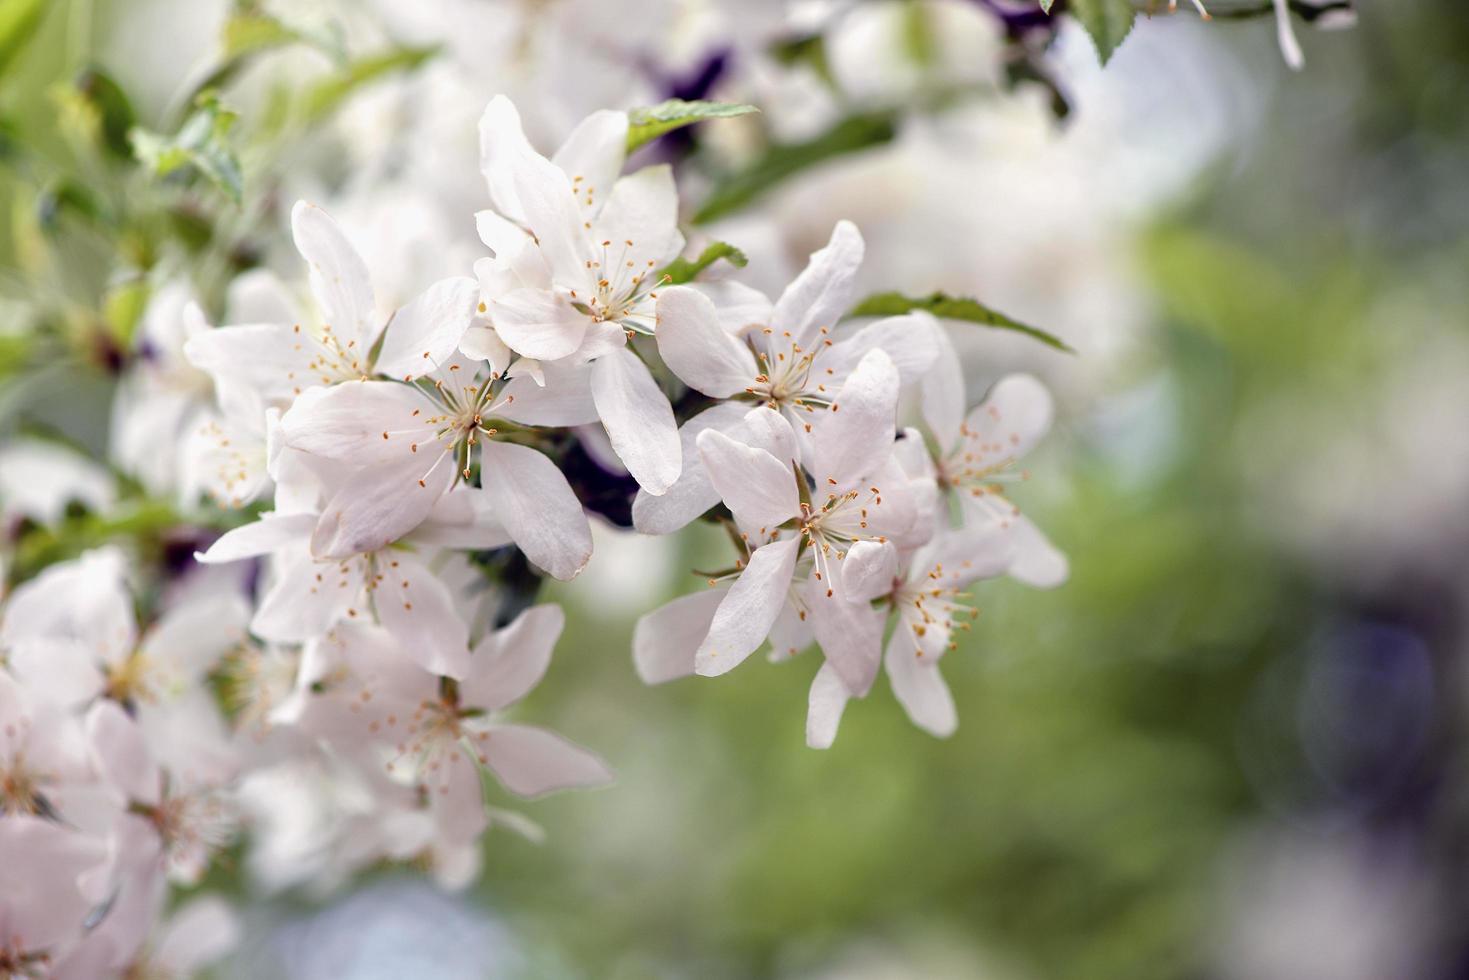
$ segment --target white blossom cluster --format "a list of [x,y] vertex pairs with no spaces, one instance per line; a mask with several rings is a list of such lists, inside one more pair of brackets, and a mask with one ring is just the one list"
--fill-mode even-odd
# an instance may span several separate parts
[[481,161],[491,206],[473,216],[487,255],[383,316],[366,263],[323,208],[298,202],[290,226],[310,284],[307,309],[265,278],[249,282],[251,321],[212,328],[181,286],[159,294],[142,329],[149,354],[123,382],[114,422],[114,452],[145,486],[259,514],[215,539],[197,558],[220,572],[143,624],[124,552],[107,547],[50,567],[14,590],[0,612],[0,976],[188,976],[230,947],[237,925],[219,898],[197,897],[160,923],[169,885],[197,885],[227,850],[273,887],[325,887],[381,862],[416,862],[450,888],[475,879],[482,836],[493,823],[537,835],[525,817],[485,805],[484,779],[522,797],[608,783],[612,769],[597,755],[546,729],[503,718],[544,676],[565,620],[558,605],[508,605],[482,561],[517,550],[541,574],[570,581],[594,558],[590,517],[559,463],[574,444],[613,480],[636,480],[631,520],[643,534],[674,534],[700,518],[725,526],[733,547],[726,569],[638,622],[632,657],[645,682],[727,672],[766,643],[777,661],[817,644],[823,661],[811,686],[807,744],[831,746],[847,701],[868,695],[880,666],[914,724],[943,737],[957,721],[939,663],[971,615],[966,588],[1001,574],[1044,588],[1066,578],[1066,561],[1005,494],[1052,419],[1049,393],[1029,375],[1007,376],[973,407],[945,329],[927,312],[853,320],[865,243],[845,220],[774,300],[733,278],[674,285],[662,271],[684,252],[677,191],[666,163],[625,173],[629,116],[607,110],[588,116],[550,158],[531,147],[513,104],[497,96],[480,120]]

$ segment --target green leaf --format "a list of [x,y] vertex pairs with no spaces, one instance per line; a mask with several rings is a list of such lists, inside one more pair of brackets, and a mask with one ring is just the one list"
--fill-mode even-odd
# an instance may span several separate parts
[[1106,64],[1131,30],[1136,16],[1136,11],[1130,0],[1071,0],[1068,10],[1079,21],[1092,38],[1102,64]]
[[848,316],[896,316],[916,310],[924,310],[940,318],[964,321],[1022,333],[1058,350],[1075,353],[1074,349],[1051,333],[1015,320],[971,298],[952,297],[942,292],[937,292],[921,297],[909,297],[897,292],[873,294],[863,300],[850,312]]
[[320,30],[289,24],[269,14],[257,10],[235,13],[226,23],[222,32],[223,51],[226,61],[263,51],[275,49],[301,43],[317,48],[340,64],[346,64],[346,53],[339,26],[332,30]]
[[308,91],[304,104],[304,114],[308,122],[318,122],[331,114],[350,96],[369,83],[397,71],[412,71],[439,52],[438,46],[397,47],[385,52],[352,61],[337,76],[319,83]]
[[237,117],[234,112],[224,107],[214,92],[204,92],[196,101],[196,109],[184,122],[175,136],[166,136],[135,126],[129,134],[135,156],[160,179],[190,167],[201,173],[237,203],[241,201],[243,180],[239,162],[226,137]]
[[77,77],[74,84],[76,93],[90,109],[95,123],[95,139],[108,153],[119,159],[132,160],[133,156],[128,134],[136,122],[136,117],[129,99],[115,80],[99,69],[94,67],[83,70]]
[[102,208],[97,196],[83,183],[67,176],[50,181],[37,195],[36,211],[38,227],[45,233],[54,233],[62,218],[69,216],[81,219],[87,223],[96,223],[103,218]]
[[692,220],[696,223],[704,223],[737,211],[793,175],[831,159],[889,142],[896,136],[895,116],[890,112],[874,112],[849,116],[818,137],[806,142],[772,145],[762,157],[744,170],[718,181]]
[[34,34],[49,5],[49,0],[0,0],[0,73],[4,72]]
[[734,117],[760,111],[754,106],[745,104],[670,99],[655,106],[636,108],[629,111],[629,125],[626,148],[629,153],[656,138],[670,131],[708,119]]
[[744,253],[736,247],[722,241],[716,241],[705,247],[697,259],[692,260],[681,258],[676,259],[659,272],[658,279],[659,284],[680,284],[692,281],[705,269],[721,258],[738,267],[745,267],[748,260]]
[[1048,14],[1050,13],[1054,0],[1039,0],[1042,11]]

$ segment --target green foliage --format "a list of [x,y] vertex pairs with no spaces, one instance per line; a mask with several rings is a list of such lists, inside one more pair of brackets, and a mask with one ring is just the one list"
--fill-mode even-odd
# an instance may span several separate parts
[[747,263],[747,257],[739,248],[722,241],[717,241],[707,245],[696,259],[691,260],[680,257],[672,262],[659,272],[658,281],[673,284],[680,284],[692,281],[703,271],[715,262],[722,259],[727,261],[737,267],[743,268]]
[[1090,35],[1097,50],[1101,62],[1105,65],[1130,32],[1136,17],[1136,11],[1130,0],[1071,0],[1069,9]]
[[238,158],[226,138],[237,118],[234,112],[224,107],[215,92],[207,91],[197,98],[195,111],[186,119],[175,136],[166,136],[137,126],[129,133],[136,158],[159,179],[190,168],[199,172],[237,204],[241,201],[243,180]]
[[133,156],[129,133],[136,123],[136,116],[130,100],[119,84],[109,75],[95,67],[88,67],[77,76],[73,88],[79,102],[89,110],[97,143],[108,155],[119,160],[132,160]]
[[0,0],[0,74],[8,68],[36,31],[49,5],[49,0]]
[[1075,353],[1073,349],[1058,337],[1044,330],[1017,321],[971,298],[950,296],[940,291],[921,297],[909,297],[897,292],[872,294],[851,310],[850,316],[894,316],[917,310],[927,311],[940,318],[964,321],[1022,333],[1058,350]]
[[313,29],[292,24],[252,7],[235,12],[222,27],[220,40],[223,56],[221,63],[201,82],[196,91],[222,87],[234,78],[259,55],[299,44],[307,45],[321,52],[339,66],[345,65],[347,59],[340,28],[335,25],[329,30]]
[[342,72],[314,86],[305,96],[304,113],[307,123],[320,122],[337,110],[347,98],[368,84],[394,72],[414,70],[438,53],[438,46],[404,46],[348,62]]
[[849,115],[821,135],[806,142],[773,145],[757,160],[746,169],[718,181],[693,219],[695,223],[707,222],[739,210],[782,182],[810,168],[837,157],[890,142],[896,136],[896,116],[889,110]]
[[676,129],[709,119],[734,117],[759,111],[754,105],[705,101],[688,101],[677,99],[670,99],[655,106],[635,108],[628,112],[629,124],[626,149],[629,153],[656,138]]
[[1045,13],[1050,14],[1054,1],[1055,0],[1039,0],[1041,8]]

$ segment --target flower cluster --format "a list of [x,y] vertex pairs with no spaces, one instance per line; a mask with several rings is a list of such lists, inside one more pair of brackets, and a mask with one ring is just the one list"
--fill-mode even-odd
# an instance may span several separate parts
[[[487,255],[396,308],[383,309],[366,263],[326,211],[303,201],[291,211],[291,231],[310,283],[307,303],[265,275],[236,281],[230,325],[212,327],[181,286],[158,294],[143,327],[147,352],[119,389],[113,440],[118,461],[153,492],[208,498],[243,517],[196,556],[213,571],[183,595],[140,596],[123,553],[106,547],[52,566],[14,591],[0,612],[0,976],[187,975],[228,947],[236,927],[223,902],[201,897],[159,924],[168,883],[197,884],[224,850],[235,849],[268,886],[325,886],[380,862],[417,862],[448,887],[474,880],[482,836],[493,823],[536,834],[524,816],[486,805],[487,783],[524,797],[609,782],[609,765],[559,734],[504,716],[546,674],[564,615],[496,571],[520,561],[526,578],[574,579],[592,559],[591,500],[622,494],[629,522],[644,534],[672,534],[700,519],[724,526],[735,549],[725,570],[637,622],[633,658],[645,682],[727,672],[768,642],[773,660],[788,660],[815,643],[824,659],[811,684],[807,744],[831,746],[847,701],[868,695],[882,664],[894,694],[916,724],[941,737],[956,729],[956,712],[939,664],[973,614],[966,589],[1000,574],[1045,588],[1066,578],[1066,561],[1007,496],[1022,457],[1047,431],[1052,411],[1048,392],[1029,375],[1007,376],[974,408],[944,326],[926,311],[853,319],[865,243],[848,221],[774,300],[732,277],[703,281],[670,272],[685,249],[673,172],[663,163],[625,173],[630,118],[607,110],[588,117],[550,158],[531,147],[513,104],[497,96],[480,121],[481,165],[491,206],[473,216]],[[567,476],[571,455],[592,461],[592,475]]]

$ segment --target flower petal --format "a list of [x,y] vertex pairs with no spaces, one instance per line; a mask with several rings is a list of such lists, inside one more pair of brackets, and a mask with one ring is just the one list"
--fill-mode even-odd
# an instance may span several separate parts
[[141,728],[115,701],[104,699],[94,703],[86,717],[87,731],[100,771],[114,785],[125,794],[129,801],[155,806],[159,801],[161,787],[159,770],[145,743]]
[[749,446],[711,428],[698,435],[697,445],[710,481],[742,527],[749,529],[772,529],[800,513],[799,492],[793,468],[762,449]]
[[881,659],[882,637],[886,616],[864,602],[850,602],[840,595],[827,595],[817,586],[809,590],[809,615],[815,636],[827,660],[841,677],[851,694],[858,697],[865,696],[877,674]]
[[591,229],[594,241],[607,243],[607,257],[616,261],[619,271],[646,278],[656,269],[677,257],[683,246],[683,238],[678,229],[678,196],[669,164],[660,164],[647,167],[617,180]]
[[281,514],[267,511],[254,522],[232,529],[221,536],[204,552],[195,554],[195,560],[206,564],[227,563],[269,554],[288,544],[307,540],[317,522],[317,515],[313,513]]
[[844,683],[831,664],[823,663],[814,678],[808,696],[808,712],[806,724],[806,744],[813,749],[828,749],[833,744],[847,703],[851,696]]
[[892,454],[895,435],[895,416],[899,387],[898,373],[890,358],[879,348],[866,354],[836,395],[826,417],[817,424],[813,437],[814,466],[813,471],[819,482],[834,480],[837,486],[845,488],[870,475]]
[[367,266],[333,219],[321,207],[299,200],[292,209],[292,232],[297,249],[308,264],[313,293],[320,304],[325,324],[343,344],[354,340],[358,348],[366,352],[376,340],[381,326],[376,322],[374,296]]
[[940,452],[947,453],[957,445],[964,418],[966,403],[965,381],[958,355],[944,329],[940,326],[934,336],[938,346],[938,353],[933,366],[920,389],[922,416],[935,438]]
[[1023,583],[1036,588],[1050,589],[1062,584],[1069,578],[1069,563],[1064,553],[1057,549],[1034,523],[1023,515],[1014,518],[1010,525],[1010,534],[1015,550],[1015,557],[1009,569],[1010,576]]
[[982,403],[969,413],[965,425],[965,464],[976,469],[987,469],[1024,456],[1049,430],[1053,416],[1053,400],[1047,388],[1032,375],[1017,374],[1007,376],[996,383]]
[[720,603],[713,618],[708,634],[698,648],[695,658],[696,672],[705,676],[715,676],[730,671],[763,643],[786,602],[801,539],[791,538],[764,545],[753,552],[748,564]]
[[438,281],[397,311],[388,324],[375,367],[378,372],[392,378],[411,380],[435,370],[453,355],[476,313],[479,297],[479,286],[476,280],[466,277],[453,277]]
[[886,671],[895,696],[913,723],[936,737],[944,738],[953,734],[957,727],[957,714],[951,693],[939,670],[937,661],[920,655],[913,647],[905,630],[898,630],[889,643],[884,659]]
[[510,348],[523,356],[543,360],[553,360],[568,356],[580,347],[590,321],[586,315],[574,309],[568,299],[548,289],[524,288],[493,296],[489,301],[490,313],[497,333]]
[[680,529],[720,502],[720,496],[711,483],[697,448],[697,437],[706,429],[733,431],[745,416],[745,405],[726,401],[707,409],[685,422],[679,429],[682,469],[679,477],[663,495],[654,495],[640,489],[633,502],[632,515],[635,528],[645,534],[668,534]]
[[600,757],[548,730],[522,725],[498,725],[489,729],[489,737],[482,745],[487,765],[507,789],[523,797],[533,797],[560,790],[604,785],[612,781],[614,775]]
[[[625,161],[628,120],[626,113],[610,110],[598,110],[581,121],[551,158],[552,162],[569,177],[588,218],[594,217],[607,200],[622,169]],[[591,205],[584,204],[587,198],[591,199]]]
[[470,672],[459,688],[465,703],[491,711],[501,710],[521,700],[539,683],[549,666],[554,646],[564,628],[565,618],[560,605],[542,604],[525,610],[508,625],[485,636],[475,648]]
[[600,356],[594,363],[591,375],[591,391],[599,414],[616,453],[642,488],[655,495],[663,494],[678,479],[682,467],[680,441],[672,409],[665,395],[641,360],[625,347]]
[[898,557],[896,547],[890,542],[864,540],[853,543],[840,563],[840,592],[850,602],[867,602],[889,594],[893,590],[898,572]]
[[691,675],[695,672],[695,653],[709,632],[714,615],[727,592],[726,588],[710,588],[679,597],[638,619],[633,638],[633,660],[639,677],[647,685],[657,684]]
[[771,314],[770,325],[777,333],[789,331],[796,342],[806,347],[822,327],[834,327],[851,307],[857,272],[862,262],[865,246],[859,231],[849,221],[838,221],[828,244],[811,255],[808,265],[779,297]]
[[661,292],[657,301],[657,319],[656,338],[660,355],[671,370],[691,388],[715,398],[727,398],[748,388],[758,373],[753,355],[747,345],[729,334],[720,326],[714,305],[707,297],[689,287],[671,287]]
[[497,515],[516,543],[532,562],[556,578],[567,581],[576,576],[590,559],[592,548],[590,526],[580,504],[560,470],[542,454],[531,448],[508,443],[491,441],[483,445],[481,480],[484,490],[491,495]]
[[460,614],[453,594],[448,587],[415,557],[402,552],[381,556],[378,566],[380,575],[373,593],[373,600],[379,622],[392,633],[418,664],[431,674],[460,679],[470,671],[469,630]]

